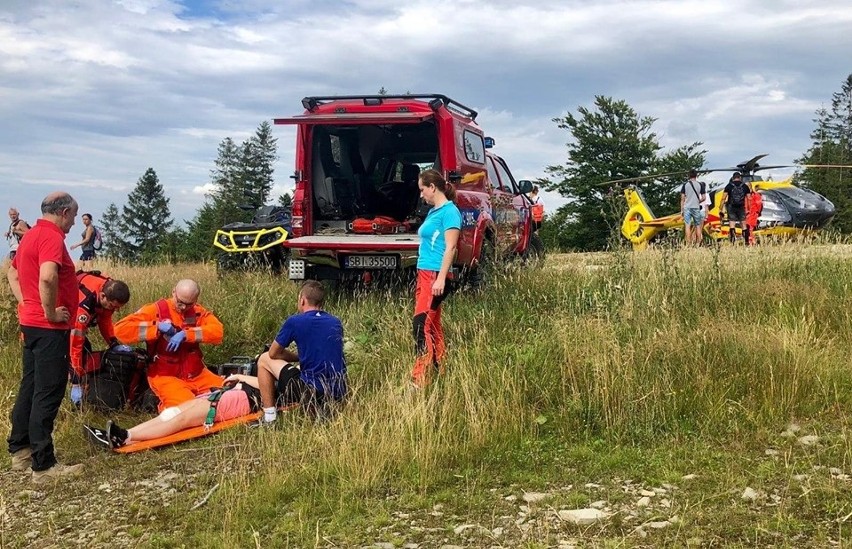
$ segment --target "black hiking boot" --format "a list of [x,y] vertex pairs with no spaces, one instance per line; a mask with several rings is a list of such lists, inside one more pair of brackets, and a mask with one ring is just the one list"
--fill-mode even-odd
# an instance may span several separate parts
[[109,447],[111,449],[115,449],[124,446],[128,437],[128,432],[113,422],[113,420],[109,420],[107,423],[106,430]]
[[83,431],[89,443],[95,446],[105,449],[110,449],[110,445],[109,438],[105,430],[87,425],[83,425]]

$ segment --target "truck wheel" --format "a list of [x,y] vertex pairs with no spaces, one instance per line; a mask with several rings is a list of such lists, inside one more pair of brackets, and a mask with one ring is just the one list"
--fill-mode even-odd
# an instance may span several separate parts
[[545,257],[546,253],[544,244],[537,232],[533,233],[530,238],[529,244],[524,254],[525,259],[529,261],[542,261]]
[[496,266],[496,249],[493,240],[487,235],[482,244],[479,259],[476,266],[471,273],[469,281],[474,290],[483,289],[493,277]]
[[217,256],[216,266],[217,276],[221,277],[238,269],[241,261],[231,253],[223,252]]

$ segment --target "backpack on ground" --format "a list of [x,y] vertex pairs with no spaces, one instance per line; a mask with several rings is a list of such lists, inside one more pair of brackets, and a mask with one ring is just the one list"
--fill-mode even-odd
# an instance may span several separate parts
[[133,401],[135,387],[145,375],[145,368],[147,364],[147,357],[144,352],[135,350],[127,352],[108,349],[100,352],[99,368],[93,372],[87,373],[84,382],[86,387],[83,398],[85,404],[103,411],[113,411],[122,410]]
[[92,225],[94,233],[93,240],[93,246],[94,250],[98,251],[103,248],[103,241],[101,233],[99,229],[93,225]]

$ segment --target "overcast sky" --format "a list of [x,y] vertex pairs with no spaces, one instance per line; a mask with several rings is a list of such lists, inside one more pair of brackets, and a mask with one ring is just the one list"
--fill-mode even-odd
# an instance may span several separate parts
[[[369,94],[383,86],[390,92],[443,93],[481,112],[478,120],[518,179],[544,176],[545,166],[564,162],[570,134],[551,120],[592,104],[595,94],[624,99],[642,115],[658,118],[654,128],[666,149],[701,140],[708,150],[708,165],[731,165],[761,153],[771,154],[763,163],[791,163],[809,147],[815,109],[826,105],[852,69],[852,4],[847,0],[675,0],[671,1],[433,0],[220,0],[0,0],[0,194],[30,222],[38,217],[40,199],[52,190],[67,189],[97,221],[110,201],[121,205],[147,167],[156,169],[176,220],[190,219],[203,200],[218,143],[227,136],[239,142],[250,136],[261,121],[303,112],[299,100],[306,95]],[[294,129],[275,126],[280,158],[276,166],[277,193],[286,190],[293,167]],[[544,196],[549,207],[563,202],[555,195]]]

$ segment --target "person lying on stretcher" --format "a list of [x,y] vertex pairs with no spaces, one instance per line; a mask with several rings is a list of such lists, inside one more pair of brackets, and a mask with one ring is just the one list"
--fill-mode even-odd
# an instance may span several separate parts
[[[167,408],[156,417],[129,429],[122,428],[112,420],[107,421],[106,430],[84,424],[83,430],[90,443],[96,446],[112,449],[139,442],[165,437],[189,428],[221,422],[259,412],[261,408],[260,392],[257,377],[238,374],[234,374],[225,379],[225,388],[217,389],[174,407]],[[280,391],[280,380],[276,389],[279,404],[283,405],[292,404],[292,399]]]

